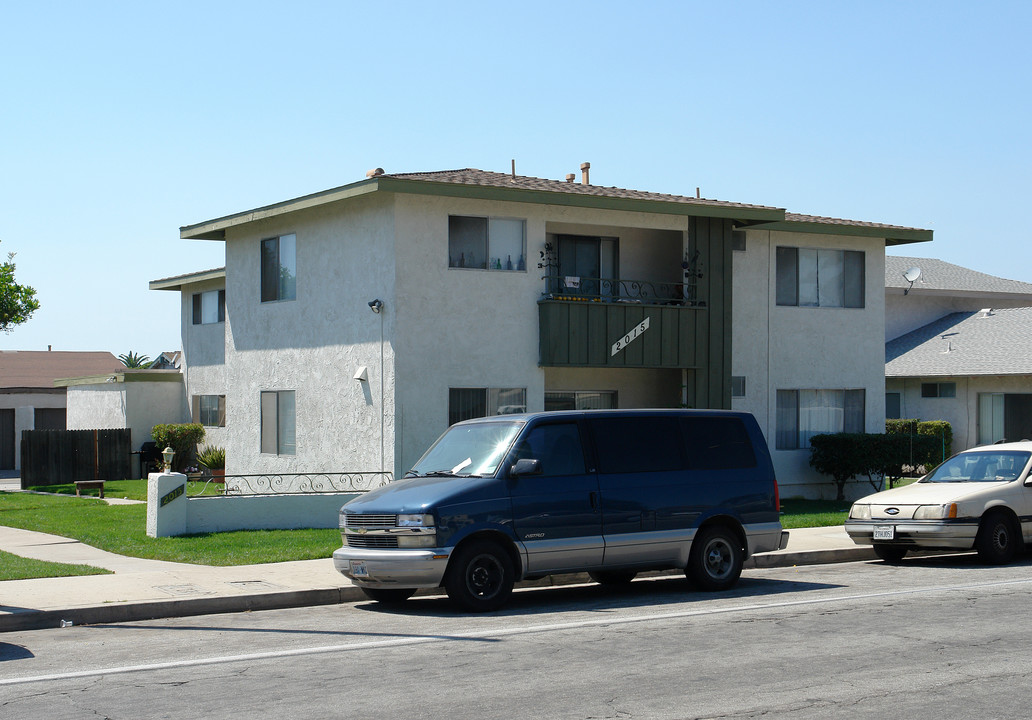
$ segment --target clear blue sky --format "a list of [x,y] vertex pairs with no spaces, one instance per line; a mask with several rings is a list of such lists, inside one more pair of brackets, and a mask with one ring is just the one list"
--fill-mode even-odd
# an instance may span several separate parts
[[8,2],[0,3],[2,170],[0,174],[0,253],[17,252],[17,279],[36,288],[42,307],[30,322],[0,337],[2,349],[133,351],[151,356],[180,347],[179,295],[147,290],[150,280],[224,265],[222,244],[178,239],[178,227],[360,180],[372,166],[402,172],[472,167],[506,172],[515,157],[519,174],[559,179],[589,160],[594,184],[705,197],[783,207],[790,211],[933,229],[936,240],[892,252],[937,258],[1003,277],[1032,282],[1032,251],[1023,212],[1031,196],[1032,2],[906,2],[469,2]]

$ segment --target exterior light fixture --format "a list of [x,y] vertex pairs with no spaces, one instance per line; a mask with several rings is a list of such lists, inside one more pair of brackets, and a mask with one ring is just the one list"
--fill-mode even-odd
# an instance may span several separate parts
[[383,303],[380,299],[375,299],[369,302],[368,304],[371,310],[375,313],[379,314],[383,307]]
[[171,447],[166,447],[161,453],[163,460],[163,471],[167,473],[171,471],[171,465],[173,457],[175,453]]

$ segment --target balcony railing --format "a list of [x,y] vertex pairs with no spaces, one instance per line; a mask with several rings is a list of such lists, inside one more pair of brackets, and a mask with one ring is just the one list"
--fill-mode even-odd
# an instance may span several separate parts
[[561,276],[545,276],[546,288],[544,299],[616,303],[620,302],[697,307],[704,307],[706,302],[696,299],[696,285],[693,279],[686,282],[674,283],[613,278],[596,278]]

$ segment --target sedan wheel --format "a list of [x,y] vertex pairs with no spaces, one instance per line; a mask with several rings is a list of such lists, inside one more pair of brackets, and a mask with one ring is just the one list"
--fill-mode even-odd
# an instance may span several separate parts
[[975,547],[981,560],[989,564],[1005,564],[1011,561],[1017,553],[1019,546],[1020,536],[1011,519],[1006,514],[999,512],[988,514],[982,521],[975,542]]

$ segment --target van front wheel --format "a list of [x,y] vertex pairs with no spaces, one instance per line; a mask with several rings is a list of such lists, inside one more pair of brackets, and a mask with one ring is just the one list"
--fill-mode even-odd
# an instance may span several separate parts
[[693,541],[686,573],[688,579],[701,589],[707,591],[719,591],[729,589],[735,585],[742,571],[743,559],[743,551],[737,538],[733,532],[723,527],[711,527],[699,533]]
[[445,580],[445,588],[450,599],[468,611],[477,612],[488,612],[499,608],[508,600],[514,585],[514,571],[512,562],[507,552],[496,543],[489,541],[474,541],[459,548],[452,558]]

